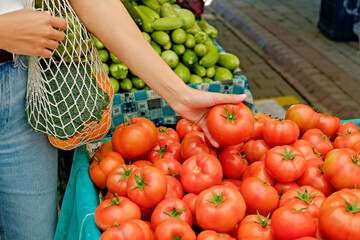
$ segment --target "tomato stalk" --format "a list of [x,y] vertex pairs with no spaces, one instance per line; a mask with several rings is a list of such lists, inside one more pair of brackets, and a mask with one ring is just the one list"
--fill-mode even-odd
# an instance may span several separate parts
[[225,112],[226,110],[226,115],[220,115],[226,118],[228,123],[229,121],[234,125],[235,125],[234,121],[237,117],[236,115],[235,117],[235,112],[233,107],[232,110],[233,110],[231,114],[226,107],[227,106],[224,106]]
[[165,133],[169,135],[168,129],[164,128],[158,128],[159,132]]
[[193,171],[195,173],[200,173],[201,171],[201,167],[196,166]]
[[360,166],[359,158],[359,154],[357,152],[356,156],[351,156],[352,161],[355,165]]
[[327,139],[328,141],[329,137],[325,135],[321,134],[322,139],[326,141]]
[[337,133],[339,135],[345,138],[346,136],[352,133],[352,131],[348,129],[347,129],[345,134]]
[[91,167],[91,168],[95,167],[95,166],[100,164],[101,160],[99,158],[95,157],[94,156],[94,160],[97,162],[92,166]]
[[154,149],[154,151],[159,152],[159,157],[162,158],[164,154],[165,152],[166,154],[167,149],[167,145],[163,146],[165,147],[160,146],[160,149]]
[[294,190],[299,193],[299,196],[295,196],[295,197],[300,199],[300,200],[304,201],[309,204],[309,202],[310,198],[311,198],[317,195],[319,193],[315,193],[310,195],[308,194],[308,190],[306,186],[303,194],[302,192],[301,192],[297,189]]
[[270,217],[270,213],[269,212],[267,216],[263,221],[262,219],[258,211],[257,210],[257,214],[259,221],[257,222],[256,220],[255,223],[256,223],[263,227],[270,226],[270,223],[269,225],[268,221]]
[[169,167],[168,169],[170,176],[175,177],[175,178],[179,176],[180,174],[181,173],[175,174],[173,174],[171,169]]
[[360,212],[360,208],[357,207],[358,201],[359,203],[359,197],[353,205],[346,199],[343,197],[342,197],[344,200],[346,204],[344,204],[348,212],[352,213],[353,214]]
[[119,204],[119,197],[117,193],[115,193],[115,198],[116,196],[115,200],[112,196],[110,199],[110,201],[111,201],[109,205],[104,206],[104,208],[112,206],[118,206]]
[[120,166],[124,169],[124,172],[115,171],[118,173],[118,174],[122,176],[118,181],[119,182],[125,179],[129,178],[132,172],[133,168],[128,169],[130,170],[126,169],[124,166]]
[[295,208],[293,209],[300,212],[307,209],[313,204],[314,200],[314,197],[311,202],[307,207],[301,208],[298,210],[296,210]]
[[146,185],[148,186],[149,184],[145,182],[144,176],[145,178],[145,174],[144,172],[142,177],[139,177],[139,176],[135,174],[135,180],[137,184],[138,185],[135,185],[129,188],[132,189],[138,187],[139,187],[142,193],[144,193],[143,187]]
[[130,121],[125,121],[123,124],[122,130],[123,129],[133,124],[134,124],[134,120],[132,119],[128,120]]
[[323,158],[321,155],[321,153],[317,151],[313,146],[312,149],[315,154],[316,155],[321,158]]
[[280,200],[283,195],[284,193],[284,188],[281,188],[280,193],[278,194],[279,196],[279,198]]
[[284,160],[293,160],[295,157],[296,156],[300,154],[291,154],[293,149],[294,148],[290,148],[290,149],[289,153],[286,147],[285,148],[285,152],[284,154],[280,153],[283,157]]
[[318,168],[323,175],[324,173],[323,171],[324,167],[324,163],[320,164],[322,165],[318,165]]
[[173,240],[181,240],[182,236],[183,235],[176,236],[175,232],[174,234],[173,232]]
[[212,190],[212,191],[214,198],[212,199],[206,199],[206,200],[215,204],[215,207],[219,205],[221,203],[225,201],[224,196],[223,198],[224,191],[221,191],[223,192],[219,195],[218,196],[214,190]]
[[179,208],[175,207],[171,210],[173,211],[162,211],[165,213],[169,215],[169,217],[175,218],[179,218],[180,220],[180,215],[184,210],[185,212],[185,208],[179,210],[177,209]]

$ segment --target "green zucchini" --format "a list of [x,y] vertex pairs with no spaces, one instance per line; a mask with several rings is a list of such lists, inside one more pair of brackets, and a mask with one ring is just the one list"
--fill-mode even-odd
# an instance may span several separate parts
[[121,0],[121,1],[129,13],[132,18],[138,26],[142,26],[143,24],[143,20],[139,13],[137,11],[131,3],[127,0]]

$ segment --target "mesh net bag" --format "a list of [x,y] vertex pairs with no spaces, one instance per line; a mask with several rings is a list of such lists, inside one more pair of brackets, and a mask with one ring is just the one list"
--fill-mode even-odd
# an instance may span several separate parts
[[89,142],[100,139],[106,135],[111,126],[111,113],[113,94],[112,84],[104,68],[96,48],[89,33],[76,14],[67,0],[27,0],[26,6],[33,9],[50,11],[55,16],[65,19],[68,24],[67,28],[64,32],[66,36],[57,49],[53,51],[53,56],[49,59],[31,56],[29,62],[29,72],[26,99],[26,116],[29,123],[35,131],[46,133],[51,143],[58,148],[68,150]]

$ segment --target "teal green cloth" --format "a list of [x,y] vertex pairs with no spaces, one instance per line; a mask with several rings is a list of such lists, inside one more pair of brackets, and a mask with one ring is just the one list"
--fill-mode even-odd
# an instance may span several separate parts
[[85,146],[84,145],[75,149],[72,167],[68,183],[66,189],[60,213],[55,235],[54,240],[97,240],[100,238],[101,234],[95,223],[94,217],[96,208],[99,203],[99,195],[90,178],[88,173],[90,164],[90,158]]
[[351,121],[355,123],[360,127],[360,119],[351,119],[347,120],[341,120],[341,123],[343,123]]

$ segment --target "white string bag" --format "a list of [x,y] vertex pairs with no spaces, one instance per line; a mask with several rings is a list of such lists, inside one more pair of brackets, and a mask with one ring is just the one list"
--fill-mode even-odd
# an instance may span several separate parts
[[35,0],[25,0],[27,7],[44,11],[50,11],[52,15],[67,20],[68,26],[64,32],[66,36],[57,49],[53,51],[53,56],[49,59],[31,56],[29,62],[29,70],[26,101],[26,115],[29,123],[36,131],[46,133],[49,137],[50,142],[56,147],[64,149],[71,149],[91,141],[97,140],[105,136],[111,125],[111,113],[113,94],[112,84],[104,68],[97,50],[93,42],[90,34],[80,20],[67,0]]

